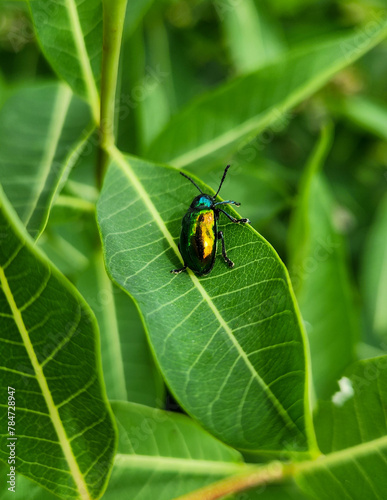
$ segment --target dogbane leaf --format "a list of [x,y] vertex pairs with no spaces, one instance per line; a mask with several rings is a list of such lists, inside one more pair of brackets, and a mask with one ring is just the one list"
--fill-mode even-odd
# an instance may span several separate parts
[[[168,385],[183,407],[217,437],[236,448],[254,450],[306,450],[313,447],[313,433],[310,427],[307,397],[305,338],[287,272],[273,248],[253,228],[221,222],[230,258],[236,262],[231,271],[219,257],[210,275],[200,278],[190,271],[181,275],[173,275],[168,272],[182,264],[177,243],[182,217],[196,192],[194,188],[173,169],[124,156],[114,148],[112,162],[107,173],[97,209],[107,269],[115,282],[134,297],[143,316],[153,351]],[[206,193],[210,189],[199,183]]]
[[[115,432],[111,413],[102,386],[96,321],[89,308],[77,291],[47,260],[36,248],[1,190],[0,195],[0,324],[0,349],[1,353],[0,378],[2,387],[12,391],[16,407],[15,427],[11,427],[16,437],[16,471],[30,478],[62,498],[89,500],[99,498],[104,490],[115,450]],[[6,399],[2,398],[0,415],[1,431],[0,439],[1,445],[0,458],[7,462],[9,455],[10,431],[7,427]]]

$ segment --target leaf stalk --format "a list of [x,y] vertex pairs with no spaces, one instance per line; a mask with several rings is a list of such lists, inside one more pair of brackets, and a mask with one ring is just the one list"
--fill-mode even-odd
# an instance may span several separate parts
[[200,489],[188,494],[179,497],[175,500],[214,500],[222,498],[227,495],[240,492],[255,487],[278,482],[294,476],[295,464],[284,464],[278,461],[274,461],[265,466],[259,466],[256,471],[242,474],[223,480]]
[[116,93],[121,44],[127,3],[127,0],[103,0],[103,43],[102,66],[101,89],[100,130],[100,153],[98,158],[97,171],[97,183],[100,187],[102,183],[109,159],[108,148],[114,145],[115,141],[114,128],[114,122],[116,102]]

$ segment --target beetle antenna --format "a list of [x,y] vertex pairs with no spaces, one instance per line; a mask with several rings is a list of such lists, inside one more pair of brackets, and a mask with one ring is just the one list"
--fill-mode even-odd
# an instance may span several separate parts
[[218,189],[214,197],[215,198],[217,197],[218,193],[219,193],[226,176],[227,172],[230,167],[230,165],[227,165],[224,172]]
[[193,179],[186,175],[185,173],[181,172],[180,173],[180,174],[190,181],[200,192],[201,193],[203,194],[203,192],[193,180]]

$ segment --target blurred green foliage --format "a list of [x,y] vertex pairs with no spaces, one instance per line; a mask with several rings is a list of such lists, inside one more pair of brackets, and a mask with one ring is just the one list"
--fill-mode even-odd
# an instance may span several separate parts
[[[242,1],[222,0],[206,1],[168,0],[153,2],[149,1],[133,1],[127,15],[122,51],[122,64],[120,75],[121,102],[128,102],[128,109],[117,114],[118,144],[122,150],[139,155],[170,119],[192,99],[230,79],[268,64],[287,51],[337,32],[366,25],[370,29],[386,17],[385,4],[377,0],[304,0]],[[281,117],[278,125],[259,135],[255,142],[251,161],[245,161],[231,181],[236,198],[241,199],[255,227],[272,243],[286,263],[290,261],[286,249],[288,223],[304,164],[315,143],[318,132],[328,117],[333,118],[335,131],[333,144],[326,160],[324,170],[335,199],[335,222],[348,251],[347,262],[360,305],[364,299],[360,284],[361,266],[365,259],[366,240],[387,185],[387,86],[387,43],[382,43],[364,57],[335,76],[332,81],[312,97]],[[0,105],[19,88],[34,81],[51,80],[56,77],[42,54],[35,37],[27,3],[23,1],[2,1],[0,5]],[[93,185],[94,179],[82,163],[94,161],[88,154],[72,172],[71,179],[88,177],[87,182]],[[199,172],[205,182],[212,184],[224,165],[216,165]],[[379,338],[366,327],[363,340],[378,347]],[[51,218],[48,235],[52,233],[55,217]],[[359,27],[359,43],[365,35]],[[82,217],[71,223],[83,225]]]
[[[243,204],[243,214],[250,218],[254,227],[272,244],[289,269],[310,340],[316,398],[329,399],[338,388],[337,380],[353,361],[386,353],[387,349],[387,115],[387,45],[385,40],[361,58],[338,73],[321,89],[285,113],[278,111],[278,119],[226,161],[233,166],[224,188]],[[387,20],[387,6],[383,0],[162,0],[131,0],[127,11],[121,53],[116,115],[117,146],[120,150],[146,159],[152,143],[181,110],[198,102],[201,96],[256,70],[263,71],[289,52],[305,51],[339,33],[356,32],[355,51],[360,50],[373,30]],[[140,388],[130,386],[132,366],[126,355],[127,366],[115,367],[115,353],[104,348],[104,369],[110,397],[124,399],[115,388],[117,370],[121,370],[122,391],[134,401],[163,408],[165,387],[156,369],[145,383],[148,366],[153,364],[139,316],[130,298],[107,285],[99,250],[100,242],[95,223],[95,204],[98,194],[94,172],[98,154],[98,138],[95,132],[87,140],[85,154],[81,154],[62,186],[39,243],[52,262],[82,291],[98,317],[104,347],[110,343],[109,322],[115,314],[117,346],[129,330],[136,330],[143,367]],[[49,86],[59,79],[46,60],[36,39],[28,5],[25,1],[0,1],[0,113],[10,97],[15,100],[32,86]],[[193,166],[194,174],[214,188],[224,168],[224,161],[217,158]],[[318,254],[322,239],[331,242],[333,250],[316,272],[309,265]],[[96,291],[98,278],[109,290],[107,314]],[[0,144],[9,142],[8,121],[1,123]],[[16,144],[20,135],[14,126],[12,134]],[[130,322],[120,314],[130,311]],[[339,48],[345,56],[348,49],[344,44]],[[45,225],[39,220],[39,231]],[[33,150],[37,141],[31,140]]]

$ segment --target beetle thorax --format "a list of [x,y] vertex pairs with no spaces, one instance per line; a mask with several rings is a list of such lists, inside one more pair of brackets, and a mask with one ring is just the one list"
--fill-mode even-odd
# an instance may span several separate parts
[[202,194],[194,198],[194,199],[191,204],[190,208],[212,208],[214,203],[213,199],[210,195]]

